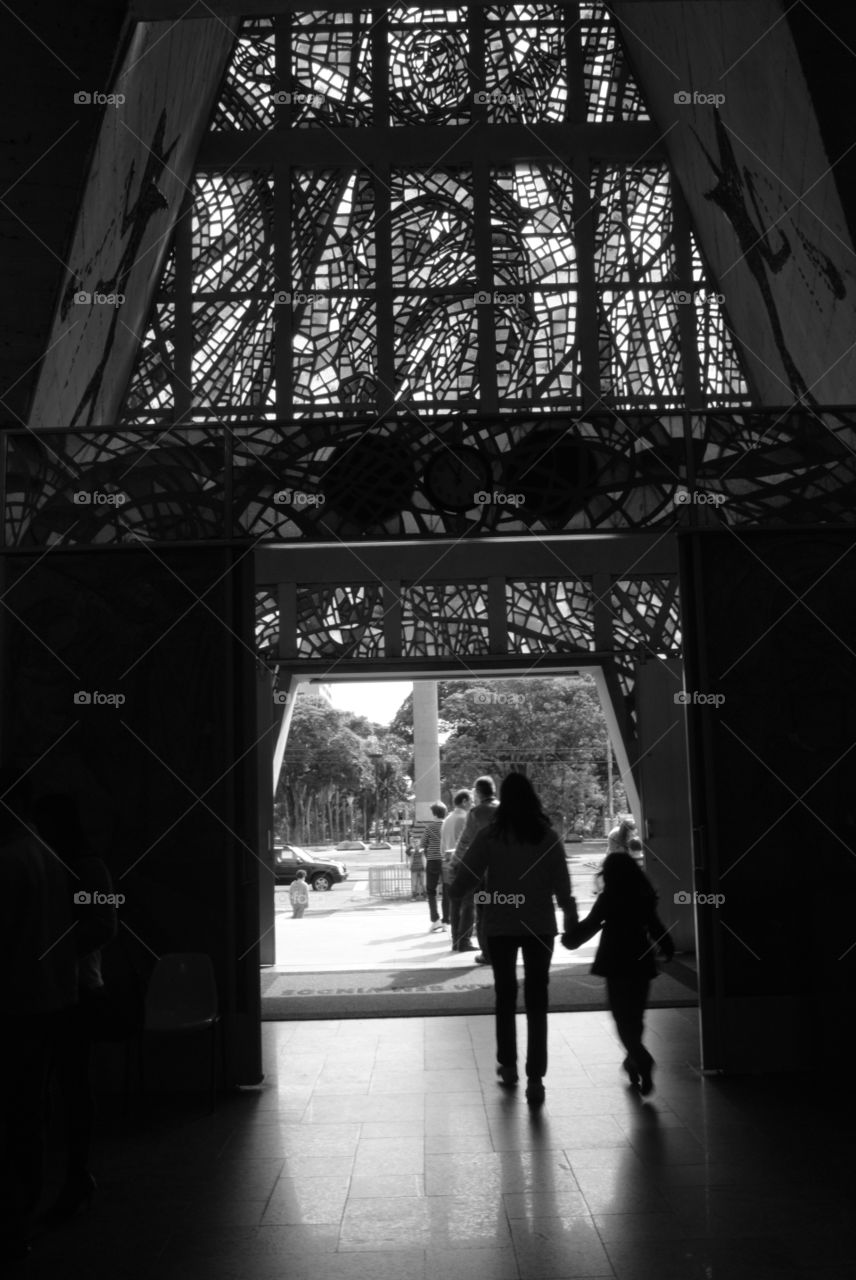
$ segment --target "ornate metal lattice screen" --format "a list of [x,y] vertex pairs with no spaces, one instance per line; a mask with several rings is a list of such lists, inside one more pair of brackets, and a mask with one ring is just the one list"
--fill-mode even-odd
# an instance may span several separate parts
[[228,421],[270,415],[279,420],[335,415],[516,411],[746,404],[749,393],[724,315],[706,278],[654,124],[650,122],[606,7],[598,4],[408,7],[296,12],[245,20],[218,102],[190,202],[192,232],[178,237],[127,399],[127,421],[185,420],[199,412]]

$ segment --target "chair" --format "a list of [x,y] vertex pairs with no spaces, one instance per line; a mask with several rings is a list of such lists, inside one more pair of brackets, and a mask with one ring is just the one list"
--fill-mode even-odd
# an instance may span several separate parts
[[139,1067],[140,1085],[143,1092],[143,1059],[146,1035],[184,1035],[208,1029],[210,1036],[210,1094],[212,1112],[216,1102],[216,1067],[218,1030],[222,1041],[217,986],[211,957],[204,953],[172,953],[159,957],[149,981],[145,998],[144,1021],[139,1043],[140,1054]]

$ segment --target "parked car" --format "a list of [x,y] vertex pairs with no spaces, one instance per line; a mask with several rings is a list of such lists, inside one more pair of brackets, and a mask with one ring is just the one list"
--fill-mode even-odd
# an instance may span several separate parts
[[348,879],[348,869],[344,863],[317,858],[299,846],[289,845],[276,845],[274,849],[275,857],[275,884],[290,885],[296,878],[297,869],[304,869],[307,881],[315,891],[329,891],[335,884]]
[[392,844],[388,841],[374,841],[369,846],[370,850],[388,850],[392,849]]
[[337,851],[367,851],[368,845],[362,841],[358,840],[342,841],[335,846]]

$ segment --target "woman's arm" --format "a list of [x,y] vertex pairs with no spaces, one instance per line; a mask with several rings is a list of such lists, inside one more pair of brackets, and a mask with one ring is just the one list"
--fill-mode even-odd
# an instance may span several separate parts
[[561,942],[566,949],[576,949],[592,938],[603,926],[605,919],[605,914],[601,894],[595,902],[588,916],[573,928],[562,935]]

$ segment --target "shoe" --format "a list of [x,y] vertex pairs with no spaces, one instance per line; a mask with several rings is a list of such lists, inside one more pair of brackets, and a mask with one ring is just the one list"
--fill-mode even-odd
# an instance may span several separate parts
[[453,942],[450,948],[451,952],[457,952],[458,950],[458,944]]
[[457,949],[460,951],[475,951],[476,949],[474,945],[469,941],[459,942]]
[[431,924],[429,931],[431,933],[444,930],[444,926],[440,922],[435,922]]
[[648,1097],[654,1090],[652,1075],[655,1061],[651,1060],[645,1068],[640,1069],[640,1079],[639,1092],[644,1097]]
[[497,1065],[497,1072],[500,1085],[504,1087],[512,1087],[517,1085],[519,1078],[516,1067],[512,1067]]
[[531,1106],[539,1106],[543,1104],[545,1100],[545,1090],[542,1079],[533,1077],[529,1079],[526,1090],[526,1097],[527,1103]]
[[638,1089],[640,1085],[640,1080],[639,1073],[629,1056],[626,1056],[622,1064],[623,1069],[627,1075],[632,1088]]
[[485,957],[482,953],[475,956],[475,963],[481,965],[490,965],[490,960]]
[[50,1225],[62,1222],[72,1217],[81,1210],[91,1208],[97,1187],[94,1177],[88,1171],[84,1170],[69,1177],[54,1204],[45,1216],[45,1222]]

